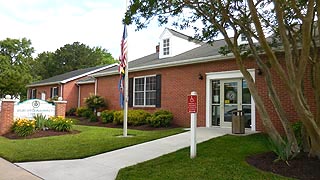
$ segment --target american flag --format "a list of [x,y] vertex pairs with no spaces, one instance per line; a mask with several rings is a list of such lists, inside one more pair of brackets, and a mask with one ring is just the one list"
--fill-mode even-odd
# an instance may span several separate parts
[[126,25],[124,25],[123,36],[122,35],[121,46],[121,50],[120,61],[119,70],[120,74],[124,74],[125,67],[127,66],[127,32]]
[[121,46],[121,50],[120,61],[119,70],[120,76],[118,88],[120,93],[120,105],[122,109],[124,106],[124,83],[125,69],[127,65],[127,32],[126,25],[124,25],[123,36],[122,35]]

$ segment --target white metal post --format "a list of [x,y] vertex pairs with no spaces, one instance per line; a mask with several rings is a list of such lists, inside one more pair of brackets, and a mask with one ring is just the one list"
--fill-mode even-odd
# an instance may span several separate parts
[[[190,158],[192,159],[196,157],[197,148],[196,135],[197,119],[197,112],[193,113],[191,113],[191,139],[190,154]],[[194,90],[192,93],[191,91],[191,95],[197,96],[197,94]]]

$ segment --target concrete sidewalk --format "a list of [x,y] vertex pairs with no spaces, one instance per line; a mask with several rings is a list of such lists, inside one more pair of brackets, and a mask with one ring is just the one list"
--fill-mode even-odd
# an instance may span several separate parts
[[[117,150],[82,159],[70,160],[48,161],[37,162],[17,163],[17,165],[38,176],[46,180],[58,180],[62,179],[75,180],[111,180],[116,178],[118,171],[122,168],[152,159],[178,150],[190,146],[190,132],[183,133],[156,140],[140,144]],[[231,128],[197,128],[197,142],[199,143],[210,139],[216,137],[231,133]]]
[[0,158],[0,180],[40,180],[40,178],[19,167],[9,162],[2,158]]

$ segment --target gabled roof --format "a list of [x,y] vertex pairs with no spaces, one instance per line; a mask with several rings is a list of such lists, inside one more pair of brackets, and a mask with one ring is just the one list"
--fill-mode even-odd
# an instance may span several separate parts
[[85,76],[87,77],[82,78],[75,83],[79,85],[85,84],[88,84],[95,83],[95,78],[89,75],[90,76]]
[[197,44],[206,44],[202,42],[193,38],[190,36],[188,36],[175,30],[168,28],[166,28],[172,35],[188,41],[190,41]]
[[[154,53],[149,55],[129,62],[129,72],[133,72],[146,70],[160,68],[170,67],[191,64],[207,62],[219,60],[229,59],[234,56],[224,56],[219,53],[220,47],[226,46],[226,42],[223,40],[217,40],[211,45],[206,43],[198,47],[185,52],[175,56],[166,58],[159,59],[159,53]],[[90,75],[94,77],[98,77],[116,74],[118,73],[118,67],[113,67],[97,73]]]
[[85,68],[87,69],[81,69],[73,71],[55,76],[40,81],[34,82],[26,86],[28,87],[32,87],[49,85],[58,84],[64,84],[68,82],[76,79],[81,78],[86,76],[100,71],[105,70],[114,66],[117,66],[117,64],[110,64],[112,65],[107,65],[95,67]]

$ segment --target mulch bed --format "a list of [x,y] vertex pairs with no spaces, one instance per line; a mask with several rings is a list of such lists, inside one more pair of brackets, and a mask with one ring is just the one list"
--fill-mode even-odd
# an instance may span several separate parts
[[71,134],[75,134],[80,133],[80,131],[72,130],[74,131],[66,132],[60,132],[51,130],[48,130],[44,131],[36,131],[34,134],[24,137],[17,136],[15,133],[11,132],[8,133],[4,135],[3,136],[9,139],[28,139],[44,137],[53,136],[57,136]]
[[303,180],[319,180],[320,178],[320,160],[315,158],[309,158],[307,153],[302,153],[297,157],[292,160],[288,161],[289,165],[289,167],[285,162],[281,161],[274,162],[274,160],[278,158],[277,157],[273,152],[269,152],[261,154],[260,154],[248,157],[246,160],[250,165],[255,166],[255,167],[264,171],[270,172],[281,175],[286,177],[290,177]]

